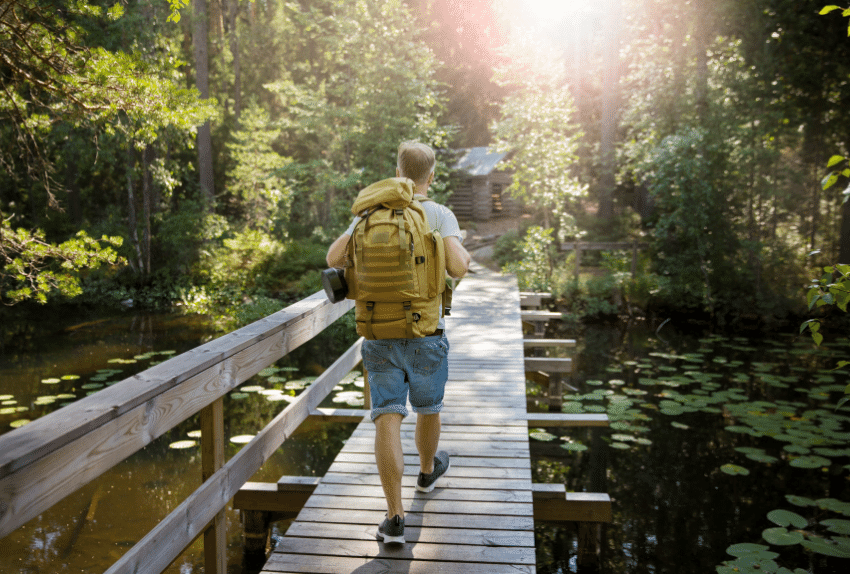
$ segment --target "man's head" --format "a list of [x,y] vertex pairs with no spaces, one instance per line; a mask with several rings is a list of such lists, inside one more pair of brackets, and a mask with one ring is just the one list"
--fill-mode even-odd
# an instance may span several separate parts
[[429,183],[435,167],[436,161],[434,151],[428,146],[418,142],[408,141],[402,143],[399,147],[398,154],[397,167],[399,176],[408,178],[412,180],[418,185],[423,185]]

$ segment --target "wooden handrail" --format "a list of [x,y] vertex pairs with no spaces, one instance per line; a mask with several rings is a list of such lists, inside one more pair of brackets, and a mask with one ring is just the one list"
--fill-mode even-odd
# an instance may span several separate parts
[[106,574],[134,574],[140,572],[161,572],[182,553],[265,462],[310,414],[333,388],[360,360],[361,338],[321,375],[282,412],[246,445],[226,464],[206,481],[106,572]]
[[[217,400],[300,345],[306,343],[354,306],[351,300],[332,305],[322,290],[261,320],[173,358],[85,398],[0,437],[0,539]],[[209,466],[210,478],[129,553],[145,563],[138,571],[160,572],[193,541],[186,542],[184,534],[196,531],[197,537],[228,502],[227,493],[237,491],[242,474],[233,463],[237,458],[241,469],[259,466],[359,361],[359,340],[249,444],[223,467]],[[179,536],[161,526],[175,524],[172,514],[183,512]],[[140,555],[135,549],[152,536],[167,535],[168,539],[159,538]],[[161,563],[181,543],[187,542],[167,563]],[[124,557],[110,571],[120,564],[129,562]],[[338,374],[348,364],[348,371]],[[253,470],[242,481],[250,479]]]

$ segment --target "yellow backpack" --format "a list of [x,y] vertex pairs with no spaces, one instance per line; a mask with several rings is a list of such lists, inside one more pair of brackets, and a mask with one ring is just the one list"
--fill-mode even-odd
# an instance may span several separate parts
[[450,312],[451,290],[445,283],[445,253],[443,241],[438,231],[431,230],[420,201],[413,199],[415,183],[407,178],[391,178],[376,182],[361,191],[352,206],[352,213],[362,218],[355,227],[348,244],[345,273],[348,290],[347,298],[355,300],[355,314],[357,333],[367,339],[416,338],[432,335],[438,326],[441,301],[446,315]]

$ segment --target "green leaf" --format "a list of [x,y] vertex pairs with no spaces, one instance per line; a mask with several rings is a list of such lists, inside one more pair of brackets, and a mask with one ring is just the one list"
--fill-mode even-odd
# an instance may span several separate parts
[[803,507],[808,506],[813,506],[816,504],[815,500],[809,498],[796,495],[785,495],[785,498],[792,504]]
[[812,334],[812,339],[814,340],[815,344],[819,346],[823,340],[823,335],[819,333],[815,332],[813,333]]
[[749,470],[743,467],[737,465],[731,464],[726,464],[721,466],[720,470],[725,473],[734,476],[741,475],[746,476],[750,474]]
[[785,527],[777,527],[764,530],[762,534],[764,540],[773,545],[786,546],[794,545],[803,542],[804,536],[799,532],[789,532]]
[[781,509],[777,509],[768,513],[767,518],[772,522],[780,526],[793,526],[797,528],[804,528],[808,525],[808,521],[803,517],[796,513],[791,511]]
[[[845,157],[840,155],[832,155],[828,162],[827,167],[829,168],[845,160]],[[833,6],[832,9],[838,9],[838,6]],[[826,7],[829,8],[831,7]]]
[[839,534],[846,535],[850,535],[850,521],[842,519],[828,519],[820,522],[821,525],[827,526],[830,531]]
[[769,547],[764,545],[748,543],[739,543],[728,547],[725,551],[729,554],[736,557],[740,557],[769,550]]
[[835,544],[821,538],[813,538],[802,542],[802,545],[808,549],[816,553],[828,556],[844,558],[850,558],[850,552]]
[[827,176],[821,181],[822,189],[826,190],[836,183],[838,179],[838,174],[832,173]]

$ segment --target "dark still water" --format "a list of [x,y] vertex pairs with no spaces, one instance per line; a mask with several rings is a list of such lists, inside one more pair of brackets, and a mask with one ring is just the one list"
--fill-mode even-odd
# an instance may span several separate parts
[[[809,338],[783,334],[757,338],[688,335],[668,325],[656,332],[639,325],[591,327],[582,333],[577,351],[577,370],[565,395],[564,412],[609,413],[612,428],[600,431],[563,429],[540,434],[531,429],[534,482],[564,482],[568,490],[610,493],[615,521],[604,529],[604,541],[600,549],[600,571],[610,573],[747,572],[850,573],[850,410],[834,410],[848,382],[847,373],[832,371],[838,360],[850,358],[850,348],[846,339],[816,349]],[[576,571],[576,528],[537,526],[538,573],[549,574]],[[530,395],[540,390],[529,384]]]
[[[829,370],[850,353],[847,339],[815,349],[807,337],[730,338],[679,333],[671,323],[658,330],[639,324],[590,326],[579,337],[579,348],[567,353],[577,361],[562,410],[569,412],[609,413],[610,430],[531,429],[534,481],[566,483],[568,490],[608,492],[613,501],[614,523],[605,527],[598,571],[607,573],[754,572],[850,572],[850,421],[847,410],[834,411],[848,375]],[[200,484],[199,421],[191,418],[62,502],[0,541],[0,574],[103,572]],[[57,408],[217,336],[203,317],[128,312],[108,317],[49,317],[5,325],[0,354],[0,434]],[[224,398],[228,458],[277,414],[349,345],[343,326],[335,326]],[[275,481],[282,475],[323,476],[355,425],[304,423],[252,480]],[[574,526],[537,525],[537,572],[550,574],[576,571],[577,535]],[[243,574],[239,512],[227,508],[229,574]],[[326,406],[362,406],[362,381],[352,374],[327,398]],[[190,574],[204,571],[200,541],[170,566],[168,573]],[[540,396],[540,388],[527,384],[532,402]],[[278,523],[275,534],[285,533],[287,523]]]
[[[47,573],[102,573],[200,485],[199,417],[194,416],[0,541],[0,574]],[[28,317],[25,321],[4,323],[0,353],[0,434],[57,410],[68,403],[217,337],[205,317],[163,313],[152,314],[129,311],[111,316]],[[344,328],[335,326],[262,372],[225,397],[226,458],[232,457],[251,436],[257,433],[350,344],[341,333]],[[275,482],[281,475],[322,476],[356,425],[306,422],[278,451],[252,480]],[[239,512],[227,507],[229,573],[241,572],[241,530]],[[362,406],[362,381],[350,377],[323,406]],[[203,572],[203,544],[200,540],[165,572],[182,574]]]

